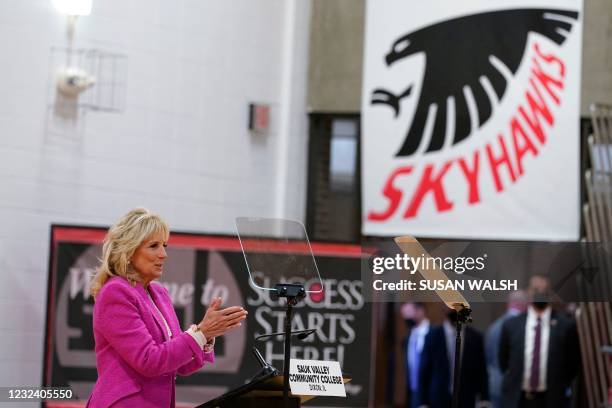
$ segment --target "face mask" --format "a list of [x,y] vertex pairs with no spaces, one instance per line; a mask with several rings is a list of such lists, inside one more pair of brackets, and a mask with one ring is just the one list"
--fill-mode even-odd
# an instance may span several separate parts
[[533,300],[532,304],[535,309],[541,311],[545,309],[549,304],[548,293],[544,292],[536,292],[535,294],[534,292]]
[[542,311],[546,309],[549,304],[549,302],[543,301],[535,302],[535,300],[532,304],[535,309],[539,311]]
[[416,325],[416,321],[413,319],[405,319],[405,323],[408,328],[411,328],[415,326]]

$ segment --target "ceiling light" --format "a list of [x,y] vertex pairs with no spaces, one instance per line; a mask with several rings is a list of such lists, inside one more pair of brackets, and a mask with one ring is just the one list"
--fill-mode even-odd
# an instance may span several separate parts
[[86,16],[91,14],[92,8],[92,4],[93,0],[52,0],[54,5],[59,12],[66,15],[73,16]]

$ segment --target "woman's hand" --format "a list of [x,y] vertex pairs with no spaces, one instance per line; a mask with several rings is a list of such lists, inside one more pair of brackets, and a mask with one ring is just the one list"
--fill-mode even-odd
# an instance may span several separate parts
[[203,333],[207,340],[209,340],[222,335],[230,330],[241,326],[241,322],[246,318],[248,312],[241,307],[235,306],[221,309],[222,298],[214,298],[208,308],[203,319],[198,325],[199,330]]

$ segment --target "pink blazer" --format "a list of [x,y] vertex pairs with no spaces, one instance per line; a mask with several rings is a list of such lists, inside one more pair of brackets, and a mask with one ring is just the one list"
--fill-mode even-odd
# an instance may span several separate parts
[[182,331],[167,291],[162,285],[154,282],[150,284],[151,295],[167,322],[172,332],[172,338],[169,338],[165,326],[142,285],[137,284],[134,288],[122,277],[113,277],[103,286],[94,303],[93,322],[98,378],[87,404],[89,408],[154,407],[162,407],[166,408],[175,406],[175,385],[176,375],[188,375],[198,370],[207,362],[214,363],[214,352],[203,352],[199,345],[189,334]]

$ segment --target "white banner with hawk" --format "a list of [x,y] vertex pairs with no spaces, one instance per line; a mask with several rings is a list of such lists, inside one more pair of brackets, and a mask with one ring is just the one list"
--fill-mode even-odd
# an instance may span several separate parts
[[538,240],[577,240],[579,232],[580,79],[583,0],[493,0],[481,1],[431,0],[422,4],[403,0],[367,0],[362,107],[362,159],[363,235],[392,235],[409,234],[423,237]]

